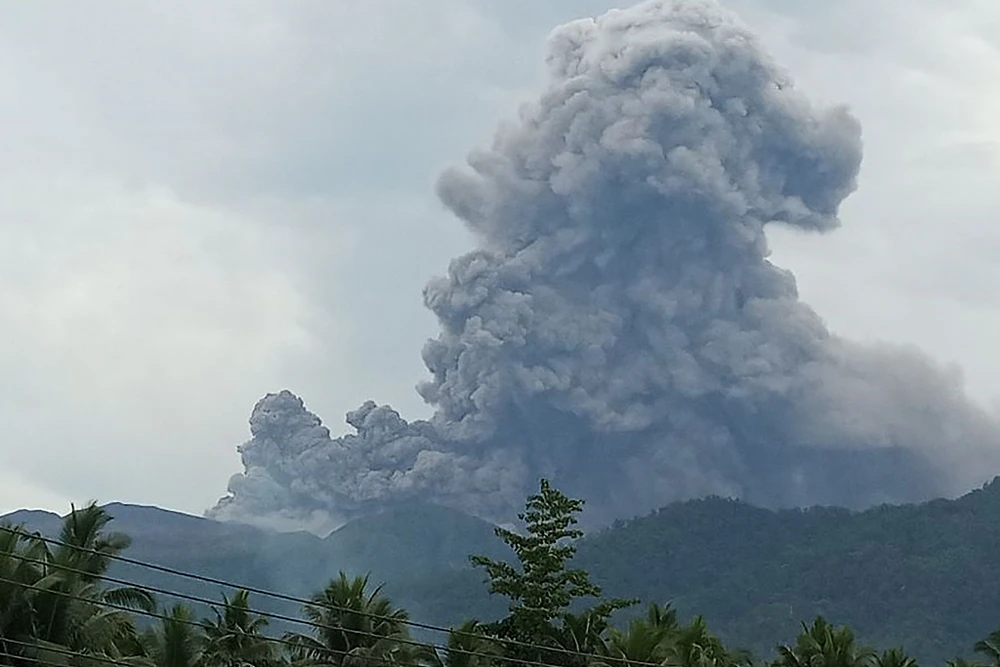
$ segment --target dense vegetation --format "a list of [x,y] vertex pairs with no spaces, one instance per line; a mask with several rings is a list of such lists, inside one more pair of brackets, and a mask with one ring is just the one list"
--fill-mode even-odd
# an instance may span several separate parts
[[[754,664],[751,654],[720,638],[700,615],[683,622],[676,608],[654,598],[644,609],[633,599],[607,597],[579,564],[586,559],[610,559],[612,565],[629,571],[618,573],[619,581],[655,580],[663,566],[644,568],[644,557],[689,567],[677,574],[687,579],[686,597],[696,590],[718,591],[738,584],[719,580],[718,572],[732,557],[767,561],[775,578],[799,575],[807,596],[814,586],[806,572],[785,572],[781,546],[768,542],[760,524],[780,516],[722,500],[697,505],[705,509],[721,502],[733,521],[713,525],[693,522],[661,535],[662,541],[628,542],[634,523],[609,530],[623,538],[590,543],[616,546],[575,557],[581,533],[574,527],[583,502],[566,497],[543,480],[538,493],[528,499],[522,533],[496,528],[496,535],[509,550],[505,556],[477,555],[470,559],[485,577],[489,594],[506,602],[506,612],[489,621],[470,619],[451,629],[443,641],[414,636],[407,612],[397,606],[367,578],[341,573],[303,603],[297,624],[284,618],[285,631],[274,631],[273,618],[256,606],[246,589],[229,593],[204,613],[173,600],[165,603],[145,587],[107,581],[108,566],[131,544],[126,534],[108,531],[111,514],[94,504],[70,513],[63,521],[57,542],[9,525],[0,530],[0,665],[129,665],[137,667],[289,667],[402,665],[416,667],[513,667],[517,665],[555,665],[561,667],[742,667]],[[901,648],[874,649],[861,644],[848,627],[832,625],[819,615],[765,658],[772,667],[916,667],[916,661]],[[886,550],[858,550],[855,560],[840,561],[841,586],[855,585],[856,565],[866,558],[892,559],[907,550],[927,554],[918,522],[904,526],[908,538]],[[813,552],[824,546],[836,560],[844,535],[813,529],[828,510],[798,512],[802,542]],[[696,555],[685,551],[686,530],[717,535],[719,552]],[[993,632],[972,647],[987,665],[1000,667],[1000,631]],[[882,605],[905,604],[905,595],[889,581],[884,589],[868,589],[876,614]],[[872,540],[881,543],[889,527],[884,510],[867,514]],[[947,504],[949,514],[961,523],[961,505]],[[978,664],[957,658],[950,667]],[[963,573],[954,573],[956,587]],[[954,593],[945,588],[942,599]]]
[[[658,512],[582,538],[573,564],[587,570],[609,595],[671,602],[682,617],[700,613],[725,641],[770,656],[776,643],[798,631],[800,619],[821,615],[854,628],[860,641],[875,645],[904,645],[925,664],[941,664],[991,631],[1000,615],[1000,578],[991,576],[1000,566],[1000,484],[992,484],[961,498],[908,506],[877,507],[861,513],[826,507],[775,512],[716,497],[672,505]],[[115,518],[115,526],[132,536],[131,557],[306,598],[341,569],[353,576],[371,572],[414,617],[442,625],[458,624],[469,615],[488,620],[500,618],[507,608],[500,597],[488,595],[480,573],[469,566],[468,553],[500,558],[510,551],[488,524],[452,510],[431,506],[395,508],[351,522],[325,539],[306,534],[279,534],[236,524],[220,523],[154,508],[112,504],[106,508]],[[218,600],[222,588],[117,563],[108,570],[113,576]],[[9,520],[57,537],[62,519],[54,514],[21,512]],[[255,607],[291,615],[298,614],[298,605],[255,597]],[[207,605],[194,605],[197,614],[212,614]],[[269,626],[272,633],[287,629],[277,620]]]
[[[760,656],[771,655],[777,642],[796,633],[801,619],[822,616],[853,627],[860,641],[874,645],[904,645],[925,664],[941,664],[992,631],[1000,618],[1000,578],[993,575],[1000,567],[1000,483],[995,482],[955,500],[938,500],[918,505],[877,507],[860,513],[825,507],[772,511],[725,499],[710,498],[671,505],[651,515],[626,522],[580,540],[575,565],[587,570],[608,595],[670,602],[681,615],[701,614],[726,642],[748,648]],[[392,570],[378,571],[379,579],[390,580],[393,592],[419,617],[452,624],[468,614],[494,619],[505,608],[483,590],[479,574],[470,570],[439,573],[433,577],[392,579]],[[481,538],[469,551],[475,553],[486,544]],[[419,544],[410,544],[409,553],[419,550]]]
[[672,505],[655,514],[629,522],[581,544],[579,560],[610,593],[656,600],[667,594],[681,613],[702,613],[726,639],[762,653],[778,638],[795,631],[799,619],[822,615],[854,627],[863,641],[877,645],[903,645],[926,662],[941,662],[995,629],[1000,616],[1000,484],[996,481],[957,500],[937,500],[919,505],[876,507],[862,513],[823,507],[774,512],[719,498]]

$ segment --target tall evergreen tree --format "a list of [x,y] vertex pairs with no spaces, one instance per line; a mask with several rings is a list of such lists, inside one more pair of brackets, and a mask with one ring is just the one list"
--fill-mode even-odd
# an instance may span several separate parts
[[575,543],[584,533],[575,527],[583,507],[583,500],[569,498],[542,479],[537,493],[527,498],[526,511],[518,516],[525,525],[524,535],[501,527],[495,530],[497,536],[513,550],[517,565],[483,556],[471,556],[471,562],[486,571],[490,593],[509,598],[508,616],[485,627],[488,634],[500,640],[507,640],[504,646],[505,655],[521,660],[539,661],[549,664],[577,664],[585,661],[568,651],[594,653],[611,615],[616,611],[635,603],[630,600],[605,600],[581,611],[572,611],[571,606],[579,599],[600,598],[602,590],[590,581],[586,571],[568,567],[576,549]]

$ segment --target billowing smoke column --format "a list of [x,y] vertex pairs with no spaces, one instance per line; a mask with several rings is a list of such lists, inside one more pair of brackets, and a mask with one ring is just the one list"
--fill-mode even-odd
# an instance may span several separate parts
[[837,206],[854,189],[861,159],[860,126],[844,109],[814,110],[762,51],[755,38],[730,15],[705,1],[651,2],[562,26],[549,38],[551,81],[538,101],[523,109],[518,123],[500,129],[491,148],[472,154],[467,168],[445,172],[437,185],[441,199],[478,236],[478,248],[452,262],[448,276],[426,285],[425,300],[443,330],[422,352],[432,378],[418,389],[436,411],[431,421],[408,423],[389,407],[367,403],[346,417],[357,433],[336,438],[288,391],[266,396],[251,417],[252,439],[241,447],[246,472],[233,478],[213,517],[324,529],[374,507],[421,500],[451,505],[498,521],[509,520],[542,475],[587,502],[587,516],[593,524],[645,512],[673,500],[709,494],[729,495],[770,506],[830,503],[854,506],[948,495],[991,475],[999,447],[996,424],[964,398],[959,381],[911,350],[860,346],[832,336],[814,312],[799,301],[793,276],[769,263],[764,227],[771,222],[823,233],[838,227]]

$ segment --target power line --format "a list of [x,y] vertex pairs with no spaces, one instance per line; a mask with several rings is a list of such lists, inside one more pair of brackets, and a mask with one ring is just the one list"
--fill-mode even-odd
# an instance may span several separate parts
[[[103,581],[153,593],[213,606],[219,604],[220,601],[193,595],[174,591],[104,575],[96,575],[91,572],[41,559],[33,558],[21,554],[7,553],[7,557],[14,558],[22,561],[40,565],[66,572],[96,577]],[[268,611],[254,609],[252,613],[272,619],[301,624],[317,628],[327,627],[308,620]]]
[[[29,656],[22,656],[0,651],[0,659],[6,659],[21,660],[47,667],[66,667],[61,665],[38,658]],[[117,663],[112,664],[119,664],[128,667],[135,667],[135,665],[131,665],[127,663]]]
[[[111,609],[137,614],[151,618],[173,622],[205,630],[207,624],[191,619],[185,619],[121,605],[104,600],[90,598],[65,592],[48,589],[46,593]],[[304,646],[297,642],[281,637],[274,637],[266,635],[250,635],[241,630],[240,635],[244,637],[254,637],[265,643],[281,645],[293,649],[313,651],[331,656],[347,657],[351,652],[334,649],[324,646]],[[436,650],[448,650],[447,647],[434,644],[423,644],[413,641],[403,641],[399,638],[361,631],[341,629],[345,634],[367,636],[382,639],[391,639],[396,642],[412,644],[419,647]],[[400,667],[427,667],[424,663],[407,662],[374,656],[365,656],[366,660],[387,665],[394,665]],[[98,657],[85,653],[75,652],[70,649],[59,647],[50,649],[62,654],[91,658]],[[6,642],[32,648],[49,649],[49,646],[42,646],[26,642],[0,638],[0,644]],[[0,577],[0,583],[12,584],[31,589],[31,585]],[[540,663],[528,663],[534,667],[559,667]],[[113,664],[134,666],[107,657]],[[247,608],[248,614],[257,614],[254,610]],[[471,655],[480,655],[473,652],[465,652]]]
[[[186,572],[168,567],[75,545],[43,536],[37,533],[29,533],[21,529],[0,525],[0,531],[15,533],[50,544],[71,549],[175,576],[238,590],[242,590],[267,597],[314,607],[321,606],[332,610],[355,614],[373,619],[401,623],[411,627],[483,640],[485,635],[429,624],[407,619],[400,619],[365,611],[323,603],[255,587],[237,584],[212,577]],[[575,657],[592,658],[594,654],[562,647],[548,647],[512,639],[491,637],[490,640],[506,645],[538,650],[539,649]],[[662,667],[657,663],[631,660],[610,656],[602,656],[606,661],[638,667]],[[263,615],[269,615],[265,612],[254,612]],[[175,594],[179,597],[187,597],[182,594]],[[141,588],[141,585],[127,584]],[[504,659],[514,661],[513,657]],[[280,620],[291,620],[286,617]]]
[[[346,635],[373,638],[379,640],[390,640],[396,643],[435,651],[440,651],[473,657],[483,657],[482,653],[434,643],[425,643],[408,638],[340,627],[333,628],[313,623],[306,623],[320,629],[335,629]],[[140,615],[159,620],[165,620],[203,629],[207,626],[204,623],[190,619],[183,619],[103,600],[46,588],[46,593],[111,609]],[[270,637],[266,635],[256,635],[262,641],[282,645],[294,649],[314,651],[344,657],[349,655],[350,651],[343,651],[323,646],[307,647],[295,641],[282,637]],[[547,663],[506,656],[497,656],[497,660],[533,667],[560,667]],[[366,656],[365,659],[385,664],[406,667],[427,667],[424,663],[401,662],[397,660]],[[32,589],[33,585],[0,576],[0,583],[15,585],[25,589]],[[499,641],[486,636],[473,635],[486,642]],[[247,606],[247,614],[265,615]],[[591,659],[597,655],[581,653]],[[537,646],[535,647],[546,651],[549,647]],[[0,638],[0,642],[9,640]]]
[[[115,603],[105,600],[91,598],[63,591],[47,589],[46,593],[76,601],[81,601],[98,606],[125,612],[137,614],[159,620],[165,620],[203,629],[206,627],[205,623],[190,619],[184,619]],[[299,649],[303,648],[299,643],[280,637],[272,637],[265,635],[248,635],[244,632],[242,636],[256,636],[262,641]],[[349,630],[338,628],[346,634],[386,639],[386,636],[359,630]],[[392,638],[396,641],[422,647],[447,650],[447,648],[436,644],[425,644],[411,640],[404,641],[400,638]],[[31,585],[27,583],[0,577],[0,583],[12,584],[27,589],[32,589]],[[325,647],[314,649],[327,653],[344,657],[348,652]],[[258,614],[260,613],[247,607],[248,614]],[[539,667],[554,667],[531,663],[527,663]],[[467,652],[472,655],[478,655],[473,652]],[[394,663],[402,665],[407,663]]]
[[[22,656],[0,651],[0,660],[5,659],[10,659],[18,661],[25,661],[37,665],[48,667],[65,667],[67,666],[30,656]],[[115,662],[111,664],[121,665],[125,667],[136,667],[136,665],[122,662],[122,663]],[[8,664],[0,661],[0,665],[4,665]],[[84,657],[91,658],[84,653]]]
[[[117,660],[111,657],[84,653],[56,645],[42,645],[5,638],[0,638],[0,644],[9,644],[52,652],[58,654],[73,657],[82,657],[99,662],[120,667],[136,667],[133,663]],[[20,660],[25,660],[42,664],[51,665],[55,664],[32,656],[18,655],[3,651],[0,656]]]

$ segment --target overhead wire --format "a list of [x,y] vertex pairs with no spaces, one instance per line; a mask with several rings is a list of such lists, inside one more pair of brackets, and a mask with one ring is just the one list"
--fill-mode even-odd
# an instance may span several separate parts
[[[18,533],[27,538],[39,540],[45,543],[107,558],[116,561],[187,579],[229,588],[302,605],[326,608],[378,620],[397,622],[410,627],[482,640],[487,639],[504,645],[551,652],[575,657],[592,658],[594,654],[562,647],[549,647],[507,638],[487,637],[481,634],[405,619],[400,619],[385,615],[306,599],[257,587],[239,584],[208,576],[188,572],[111,553],[71,544],[18,528],[0,525],[0,531]],[[613,656],[601,656],[605,661],[637,667],[662,667],[657,662],[635,661]],[[279,620],[289,620],[310,625],[309,621],[278,615]],[[270,613],[255,610],[254,613],[266,616]],[[218,604],[214,601],[198,600],[208,604]],[[142,589],[142,584],[126,583]],[[186,597],[186,594],[177,594],[176,597]],[[514,658],[504,658],[510,662]],[[174,593],[160,593],[170,595]]]
[[[22,656],[0,651],[0,665],[6,667],[7,663],[3,662],[4,659],[10,659],[20,661],[25,661],[30,663],[47,667],[66,667],[65,665],[30,656]],[[124,667],[137,667],[129,663],[113,661],[106,664],[122,665]]]
[[[0,651],[0,666],[7,667],[8,663],[4,662],[5,659],[19,661],[24,661],[36,665],[40,665],[46,667],[67,667],[66,665],[31,656],[23,656]],[[136,665],[129,663],[114,661],[100,661],[106,664],[120,665],[123,667],[136,667]]]
[[[118,667],[136,667],[135,663],[115,659],[108,656],[89,654],[76,651],[60,646],[39,645],[34,643],[17,641],[7,638],[1,638],[0,643],[11,644],[33,649],[37,649],[71,657],[83,657],[89,660]],[[54,667],[66,667],[57,663],[33,656],[16,654],[5,651],[0,651],[0,658],[7,658],[17,660],[21,660]]]
[[[69,573],[92,576],[103,581],[156,594],[212,606],[219,605],[220,601],[186,593],[175,591],[105,575],[97,575],[87,571],[43,559],[33,558],[19,554],[10,553],[5,555],[25,562],[41,565]],[[300,624],[316,628],[325,628],[326,626],[301,618],[259,609],[252,609],[253,613],[271,619]],[[5,581],[0,577],[0,582]]]
[[[437,656],[439,651],[473,657],[483,657],[483,653],[432,642],[422,642],[409,638],[341,627],[331,628],[322,624],[306,623],[320,629],[335,629],[348,636],[372,638],[378,640],[388,639],[397,644],[412,646],[419,649],[432,649]],[[207,627],[204,622],[176,617],[114,602],[46,588],[45,593],[110,609],[135,614],[154,619],[179,623],[201,629]],[[262,641],[300,650],[304,649],[322,654],[346,657],[350,654],[350,650],[345,651],[324,646],[305,647],[299,642],[283,637],[276,637],[265,635],[253,635]],[[561,667],[547,662],[500,655],[496,656],[497,660],[529,667]],[[426,662],[409,662],[367,655],[363,659],[387,665],[394,665],[398,667],[428,667]],[[0,576],[0,583],[14,585],[26,589],[34,589],[31,584]],[[497,643],[496,639],[483,635],[474,635],[486,643]],[[263,616],[261,612],[248,607],[246,613]],[[548,651],[550,647],[538,645],[534,648]],[[591,658],[598,657],[591,654],[581,653],[581,655]],[[0,638],[0,643],[11,640]]]

